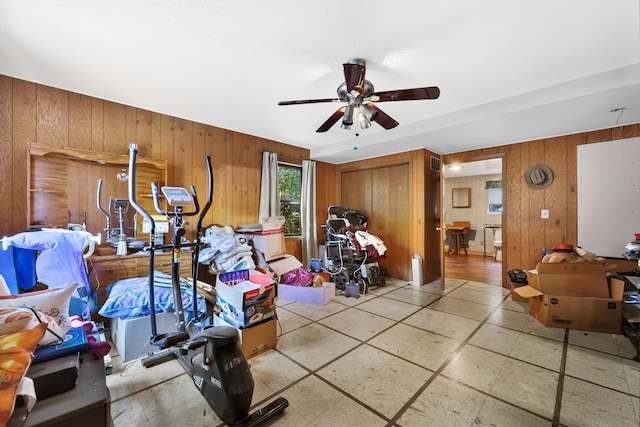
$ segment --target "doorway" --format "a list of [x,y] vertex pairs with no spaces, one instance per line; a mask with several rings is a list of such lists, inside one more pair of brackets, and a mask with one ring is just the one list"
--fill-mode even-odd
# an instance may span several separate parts
[[[467,280],[498,285],[502,286],[502,261],[500,245],[502,230],[502,157],[462,163],[445,165],[444,170],[443,203],[443,215],[445,227],[445,237],[443,244],[445,278]],[[463,242],[451,239],[452,235],[459,231],[457,225],[469,223],[469,227],[462,236]]]

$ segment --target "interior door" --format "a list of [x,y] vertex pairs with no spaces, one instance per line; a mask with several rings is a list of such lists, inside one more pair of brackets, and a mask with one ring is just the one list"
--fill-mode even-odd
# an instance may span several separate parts
[[442,210],[441,201],[441,176],[440,167],[442,159],[429,153],[426,158],[427,166],[425,167],[424,190],[424,256],[423,267],[424,277],[423,283],[430,283],[442,277],[442,251],[440,230],[441,214]]

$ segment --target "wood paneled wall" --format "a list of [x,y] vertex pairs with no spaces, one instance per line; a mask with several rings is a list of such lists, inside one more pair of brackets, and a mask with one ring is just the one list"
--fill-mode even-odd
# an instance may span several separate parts
[[[211,155],[214,172],[214,203],[204,223],[236,226],[257,221],[262,151],[270,151],[291,159],[309,159],[308,150],[214,127],[0,75],[0,202],[4,209],[0,219],[0,235],[10,235],[27,229],[27,142],[127,155],[130,142],[136,142],[141,155],[168,161],[168,184],[180,186],[195,185],[198,190],[207,188],[204,155]],[[577,145],[640,136],[640,124],[591,132],[446,155],[443,163],[464,162],[502,156],[505,194],[503,272],[523,266],[525,261],[539,258],[542,249],[560,242],[577,244]],[[425,265],[433,265],[441,256],[429,249],[432,242],[430,216],[436,202],[427,190],[434,187],[437,179],[428,170],[429,153],[423,150],[409,152],[339,165],[317,162],[317,214],[319,243],[324,240],[324,232],[320,227],[326,219],[326,208],[331,205],[351,205],[357,190],[343,193],[343,174],[361,170],[371,170],[372,181],[376,170],[384,175],[397,165],[409,165],[410,206],[401,206],[402,213],[388,211],[391,201],[372,205],[371,211],[365,212],[374,226],[376,221],[384,221],[384,241],[392,241],[397,230],[411,226],[407,244],[394,249],[393,257],[409,262],[414,252],[423,255]],[[544,190],[530,190],[521,176],[528,167],[539,163],[547,164],[554,171],[554,184]],[[408,279],[410,272],[407,266],[399,268],[398,278]],[[299,241],[287,241],[287,249],[297,254]],[[539,219],[542,208],[550,208],[550,219]],[[376,179],[376,184],[394,181]]]
[[[4,208],[0,218],[0,235],[9,235],[24,231],[28,226],[27,209],[27,143],[31,142],[43,145],[128,155],[130,142],[138,143],[138,154],[155,159],[168,160],[167,185],[188,187],[194,184],[201,198],[206,192],[207,180],[204,156],[211,155],[214,174],[214,194],[213,203],[203,226],[215,224],[237,226],[258,221],[262,152],[269,151],[290,159],[309,159],[309,150],[264,139],[78,94],[5,76],[0,76],[0,202]],[[97,183],[85,182],[94,193]],[[192,219],[189,226],[190,237],[196,222]],[[287,244],[293,248],[300,244],[298,240]],[[97,234],[101,230],[89,230]]]
[[[609,141],[640,136],[640,124],[635,124],[596,131],[557,137],[446,155],[443,158],[445,164],[481,160],[489,158],[502,157],[504,201],[503,225],[503,284],[507,284],[506,272],[512,269],[525,267],[525,262],[540,259],[543,249],[547,249],[559,243],[577,244],[577,145]],[[550,167],[554,175],[554,180],[551,186],[541,190],[529,189],[523,177],[524,173],[531,165],[544,164]],[[549,209],[550,219],[541,219],[541,209]],[[602,170],[593,170],[594,174],[607,174],[604,164]]]

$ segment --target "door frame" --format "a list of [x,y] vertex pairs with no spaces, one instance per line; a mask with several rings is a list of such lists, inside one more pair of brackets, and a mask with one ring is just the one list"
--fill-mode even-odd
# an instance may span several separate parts
[[[474,156],[464,152],[446,156],[441,154],[441,174],[440,197],[442,210],[440,213],[441,252],[441,290],[445,289],[446,274],[445,267],[445,256],[444,252],[445,244],[445,225],[446,221],[445,216],[446,211],[444,202],[445,178],[445,168],[449,165],[456,163],[466,163],[471,162],[501,158],[501,173],[502,177],[506,176],[506,172],[507,160],[506,153],[503,152],[480,156]],[[506,247],[505,243],[507,239],[507,233],[504,226],[504,217],[508,211],[506,193],[503,179],[503,190],[502,194],[503,210],[501,217],[503,249],[501,264],[503,283],[504,281],[507,255],[504,249]],[[455,162],[451,162],[445,163],[445,157],[455,157]]]

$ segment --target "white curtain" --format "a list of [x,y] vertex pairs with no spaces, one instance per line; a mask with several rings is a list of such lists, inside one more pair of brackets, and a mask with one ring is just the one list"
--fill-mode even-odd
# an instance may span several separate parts
[[267,217],[280,216],[280,211],[279,185],[278,180],[278,159],[276,153],[271,153],[264,151],[263,156],[260,201],[258,222]]
[[318,248],[316,224],[316,164],[312,161],[304,160],[302,165],[301,211],[302,247],[302,264],[309,268],[312,258],[318,258]]

